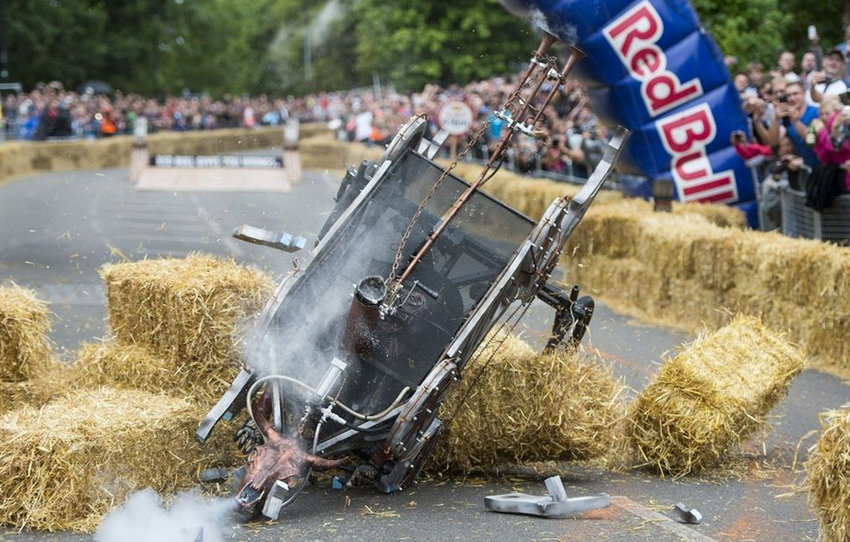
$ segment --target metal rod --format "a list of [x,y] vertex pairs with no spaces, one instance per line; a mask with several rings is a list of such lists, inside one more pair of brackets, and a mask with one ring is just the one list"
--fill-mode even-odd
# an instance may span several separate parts
[[[505,131],[497,147],[482,170],[477,179],[452,205],[443,216],[437,226],[428,237],[412,259],[396,282],[396,285],[400,285],[408,278],[452,220],[476,191],[485,183],[490,170],[507,147],[513,135],[513,126],[522,121],[522,117],[528,109],[533,98],[539,91],[545,79],[545,71],[543,76],[535,86],[528,99],[523,101],[515,119],[510,124],[509,129]],[[534,72],[547,49],[556,41],[555,37],[547,33],[543,37],[534,56],[516,89],[507,103],[507,109],[518,98],[522,88]],[[547,63],[545,70],[551,69],[551,65]]]
[[546,108],[551,102],[554,97],[558,92],[561,85],[565,83],[567,77],[579,61],[586,56],[584,52],[574,46],[570,46],[570,54],[562,70],[559,75],[558,83],[552,88],[538,112],[530,124],[530,127],[533,128],[542,116]]

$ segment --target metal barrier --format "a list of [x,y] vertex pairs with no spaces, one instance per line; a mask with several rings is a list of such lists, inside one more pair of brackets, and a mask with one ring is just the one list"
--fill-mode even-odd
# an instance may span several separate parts
[[786,187],[781,191],[782,225],[782,233],[790,237],[797,237],[834,242],[845,244],[850,242],[850,195],[842,195],[835,198],[831,206],[819,212],[806,205],[806,193]]

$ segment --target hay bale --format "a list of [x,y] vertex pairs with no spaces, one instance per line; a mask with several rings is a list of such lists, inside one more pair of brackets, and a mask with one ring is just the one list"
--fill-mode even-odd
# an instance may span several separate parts
[[846,375],[850,374],[850,308],[846,301],[850,296],[850,252],[845,248],[811,240],[791,239],[778,234],[718,227],[702,214],[688,212],[705,206],[678,205],[674,213],[645,213],[648,203],[626,200],[592,207],[569,241],[561,261],[569,276],[594,292],[600,300],[640,318],[692,331],[708,326],[715,329],[728,323],[732,314],[743,313],[760,319],[771,328],[787,332],[792,341],[800,344],[817,365]]
[[[610,368],[579,352],[562,350],[551,354],[538,354],[518,338],[510,336],[497,348],[495,356],[484,371],[438,444],[430,462],[430,470],[440,472],[449,471],[467,473],[485,471],[506,463],[525,463],[549,460],[569,460],[599,458],[607,454],[614,441],[615,426],[622,416],[621,398],[622,384],[614,379]],[[442,408],[443,417],[450,416],[475,379],[478,371],[473,365],[459,386],[450,394]],[[485,352],[480,359],[486,360],[490,352]]]
[[28,379],[37,366],[47,363],[50,357],[50,346],[47,336],[49,325],[47,304],[37,298],[33,291],[13,285],[0,288],[0,381],[16,382]]
[[807,473],[807,482],[810,504],[814,509],[819,519],[821,538],[824,542],[842,542],[850,539],[850,410],[846,404],[844,410],[828,412],[823,418],[823,431],[818,441],[811,451],[805,466]]
[[193,401],[207,405],[213,404],[227,389],[238,371],[238,365],[219,366],[218,371],[194,374],[192,364],[178,359],[172,359],[157,355],[143,346],[128,344],[115,340],[84,344],[77,352],[75,362],[66,368],[55,368],[51,378],[53,382],[51,389],[59,389],[63,386],[71,386],[77,389],[91,389],[105,386],[118,389],[135,389],[155,393],[166,393],[179,389]]
[[172,492],[192,485],[199,470],[207,467],[235,464],[235,451],[221,446],[203,448],[195,442],[193,432],[204,411],[187,400],[137,391],[104,389],[76,393],[39,409],[27,407],[0,417],[0,439],[5,443],[0,450],[0,525],[51,531],[59,530],[92,531],[110,509],[121,504],[130,493],[148,487],[161,492]]
[[27,382],[0,382],[0,396],[2,396],[2,400],[0,400],[0,415],[10,411],[29,403],[29,396]]
[[299,149],[302,169],[333,170],[344,171],[347,167],[358,164],[365,159],[375,161],[379,160],[385,151],[384,146],[377,146],[369,147],[360,143],[349,143],[341,141],[331,132],[326,132],[302,138],[299,143]]
[[272,280],[259,271],[238,265],[231,260],[220,260],[207,255],[194,254],[184,259],[159,259],[107,265],[100,270],[105,283],[109,324],[112,331],[121,343],[143,346],[152,354],[173,362],[172,371],[184,370],[194,377],[203,380],[216,377],[229,370],[237,354],[240,338],[238,327],[247,318],[261,309],[272,290]]
[[757,319],[738,315],[729,325],[713,333],[701,336],[664,364],[653,382],[639,395],[630,409],[626,425],[626,433],[639,465],[678,477],[718,465],[727,453],[765,423],[765,416],[786,393],[791,381],[804,367],[801,353],[781,335],[766,328]]

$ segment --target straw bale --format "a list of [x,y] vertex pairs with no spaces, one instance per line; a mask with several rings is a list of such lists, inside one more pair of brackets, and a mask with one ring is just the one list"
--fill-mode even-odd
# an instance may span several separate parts
[[0,396],[2,396],[2,400],[0,400],[0,414],[13,410],[27,403],[29,398],[27,387],[27,382],[0,382]]
[[190,363],[157,355],[143,346],[128,344],[115,340],[84,344],[76,354],[76,361],[64,371],[57,371],[65,385],[88,389],[104,386],[120,389],[136,389],[154,393],[182,390],[194,401],[204,404],[212,404],[227,390],[238,369],[235,365],[221,366],[216,373],[194,374]]
[[0,449],[0,524],[17,527],[51,531],[60,530],[92,531],[110,509],[121,504],[130,493],[148,487],[161,492],[171,492],[193,485],[199,470],[211,466],[233,465],[237,456],[232,448],[209,446],[203,448],[195,442],[193,432],[204,410],[186,400],[139,391],[103,389],[79,392],[41,408],[26,407],[0,416],[0,438],[5,444]]
[[[524,463],[546,460],[568,460],[597,458],[606,455],[613,443],[615,424],[622,418],[621,393],[624,386],[613,378],[610,367],[579,352],[564,350],[549,354],[538,354],[517,337],[509,336],[496,350],[495,356],[478,379],[477,368],[472,366],[459,386],[450,394],[442,408],[443,417],[451,416],[463,396],[476,379],[475,384],[436,448],[430,464],[433,471],[475,472],[487,470],[505,463]],[[480,359],[486,360],[490,352],[485,352]]]
[[230,367],[236,356],[239,343],[238,327],[244,319],[261,309],[273,288],[270,278],[256,270],[238,265],[231,260],[220,260],[207,255],[195,254],[183,259],[159,259],[107,265],[100,270],[105,283],[110,328],[121,343],[144,346],[153,354],[174,362],[173,371],[184,370],[202,381],[219,374]]
[[381,157],[385,150],[382,146],[369,147],[359,143],[348,143],[338,140],[332,132],[316,134],[303,139],[299,143],[300,158],[303,169],[332,170],[343,170],[352,165],[356,165],[365,159],[376,161]]
[[[126,167],[129,163],[133,136],[117,136],[111,138],[92,141],[85,140],[37,142],[7,142],[0,146],[0,184],[12,178],[36,174],[47,171],[71,171]],[[233,129],[174,133],[164,132],[148,135],[149,152],[163,154],[220,154],[224,152],[240,151],[252,148],[267,148],[282,145],[283,131],[280,127],[261,127],[254,129]]]
[[13,382],[26,380],[37,365],[46,364],[50,357],[50,346],[47,336],[49,325],[47,304],[37,298],[33,292],[27,289],[13,285],[0,287],[0,380]]
[[827,412],[822,418],[823,431],[817,443],[812,449],[805,465],[807,473],[807,482],[810,504],[819,518],[821,538],[824,542],[843,542],[850,539],[850,409],[846,404],[843,410]]
[[677,477],[718,465],[727,453],[765,423],[765,416],[786,393],[791,381],[804,367],[801,353],[781,335],[766,328],[757,319],[738,315],[729,325],[713,333],[701,336],[664,364],[654,380],[637,398],[631,407],[626,425],[626,433],[639,464]]

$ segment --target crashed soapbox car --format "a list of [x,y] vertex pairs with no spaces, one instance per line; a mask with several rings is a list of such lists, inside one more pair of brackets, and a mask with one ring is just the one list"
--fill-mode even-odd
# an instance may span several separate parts
[[[557,59],[544,54],[554,40],[547,35],[534,55],[518,89],[498,114],[507,120],[502,141],[476,182],[469,184],[433,162],[444,134],[426,139],[427,119],[414,116],[401,128],[378,163],[364,163],[347,171],[336,197],[336,205],[321,232],[308,264],[293,269],[277,287],[246,344],[244,368],[198,428],[196,437],[204,443],[219,419],[231,420],[245,407],[249,418],[237,434],[244,451],[250,452],[247,465],[236,473],[236,507],[248,517],[261,513],[273,519],[300,493],[313,469],[340,468],[348,471],[341,483],[374,485],[380,492],[395,492],[411,483],[422,468],[441,433],[440,406],[494,326],[510,325],[536,297],[553,306],[556,314],[550,349],[563,341],[580,342],[593,310],[593,299],[579,296],[577,286],[567,293],[547,282],[564,245],[612,169],[628,133],[618,128],[596,170],[573,199],[557,198],[537,223],[477,189],[495,173],[513,132],[537,135],[536,123],[580,54],[575,49],[561,72],[554,68]],[[305,240],[244,226],[233,234],[238,238],[287,250],[297,249]],[[543,106],[531,107],[531,101],[546,80],[552,88]]]

